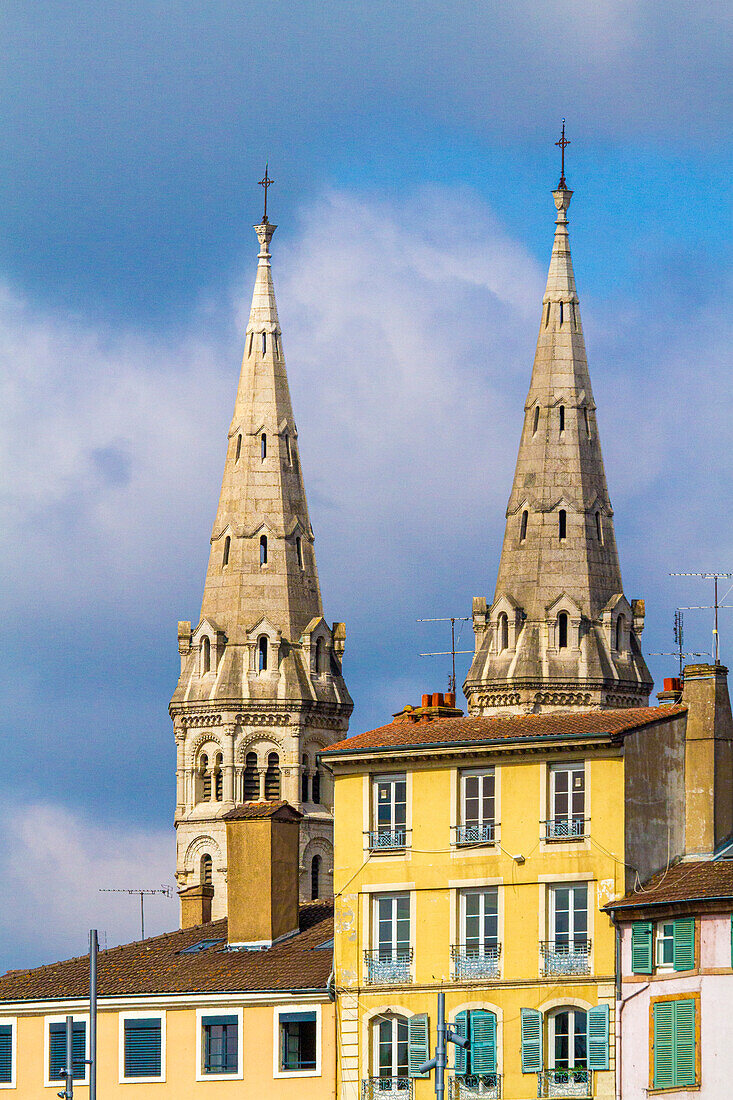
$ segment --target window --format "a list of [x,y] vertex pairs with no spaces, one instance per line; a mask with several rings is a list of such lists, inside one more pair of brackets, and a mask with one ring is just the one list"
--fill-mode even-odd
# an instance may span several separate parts
[[558,644],[558,649],[564,649],[568,648],[568,613],[562,610],[558,615],[557,622]]
[[160,1016],[130,1016],[121,1016],[123,1052],[123,1079],[152,1080],[163,1080],[163,1040],[164,1018]]
[[267,762],[267,769],[265,775],[265,798],[270,801],[279,799],[281,791],[281,772],[279,766],[279,757],[276,752],[272,752],[268,755]]
[[588,1063],[588,1046],[587,1041],[588,1029],[586,1012],[577,1008],[563,1008],[550,1014],[548,1021],[548,1056],[549,1068],[558,1070],[587,1069]]
[[406,843],[406,775],[389,775],[375,778],[372,782],[373,800],[373,819],[376,827],[372,830],[370,840],[372,848],[397,848],[404,847]]
[[268,541],[267,536],[263,534],[260,538],[260,560],[259,562],[261,567],[266,565],[268,561]]
[[481,888],[461,891],[459,898],[459,921],[461,942],[453,952],[455,964],[455,976],[457,980],[498,977],[499,944],[498,939],[498,892],[496,888]]
[[697,1080],[696,1023],[696,1000],[692,998],[653,1001],[653,1088],[671,1088],[695,1085]]
[[567,533],[567,514],[565,509],[560,509],[558,516],[558,532],[560,540],[565,540]]
[[239,1020],[237,1015],[211,1015],[201,1017],[201,1076],[215,1075],[237,1076],[239,1067]]
[[235,463],[239,461],[241,454],[242,439],[242,435],[240,433],[237,438],[235,459]]
[[284,440],[286,459],[288,465],[292,463],[291,453],[290,440],[287,431],[284,435]]
[[258,671],[261,672],[267,671],[268,667],[268,640],[266,635],[261,635],[258,640]]
[[307,1006],[301,1005],[295,1009],[275,1008],[274,1013],[274,1060],[273,1073],[276,1078],[287,1076],[321,1076],[321,1042],[320,1029],[321,1025],[320,1006],[314,1005]]
[[619,615],[616,621],[615,632],[615,647],[618,652],[622,652],[625,647],[625,618],[623,615]]
[[201,857],[200,868],[200,880],[202,885],[212,885],[213,869],[212,858],[210,854],[205,854]]
[[587,406],[583,408],[585,430],[587,438],[590,438],[590,426]]
[[497,648],[498,652],[503,652],[509,648],[509,640],[508,617],[506,613],[502,612],[499,616],[498,621],[498,627]]
[[[547,1031],[548,1069],[544,1095],[555,1096],[590,1095],[589,1070],[609,1070],[609,1008],[607,1004],[599,1004],[586,1011],[570,1006],[554,1010],[547,1017]],[[543,1068],[544,1027],[542,1014],[535,1009],[521,1008],[521,1064],[523,1073],[540,1073]]]
[[490,843],[494,841],[495,826],[495,770],[491,769],[466,771],[461,773],[461,820],[458,832],[457,843],[462,844]]
[[273,345],[275,357],[279,358],[279,354],[278,337],[277,333],[273,333]]
[[550,765],[550,819],[547,823],[546,840],[559,840],[585,836],[585,768],[583,763],[572,765]]
[[569,885],[558,885],[550,887],[550,926],[551,942],[556,952],[572,953],[586,950],[588,943],[588,919],[587,886],[586,882]]
[[216,801],[222,801],[223,797],[223,756],[219,753],[216,758],[214,769],[214,797]]
[[303,561],[302,540],[300,536],[296,536],[296,552],[298,567],[303,570]]
[[201,674],[208,674],[211,670],[211,646],[209,637],[204,635],[201,641],[200,652]]
[[254,801],[258,799],[259,793],[259,778],[257,764],[258,764],[256,752],[249,752],[246,757],[245,766],[243,774],[243,795],[245,801]]
[[576,308],[575,303],[571,301],[569,304],[570,305],[571,317],[573,327],[577,332],[577,319]]
[[521,542],[525,541],[527,535],[528,519],[528,511],[524,510],[522,513],[520,531],[520,540]]
[[551,308],[551,303],[548,302],[546,311],[545,320],[545,328],[549,324]]
[[261,435],[261,461],[265,460],[267,456],[267,437],[264,431]]
[[373,898],[372,923],[372,950],[366,952],[367,982],[372,984],[407,983],[411,981],[410,906],[409,893],[377,895]]
[[309,800],[309,787],[308,758],[306,754],[303,754],[302,759],[301,788],[301,801],[306,804]]
[[373,1072],[375,1077],[379,1079],[379,1089],[385,1093],[394,1090],[407,1090],[409,1086],[408,1067],[408,1019],[394,1013],[388,1012],[378,1017],[373,1025],[372,1037],[373,1053]]
[[253,348],[253,343],[254,333],[250,333],[249,349],[248,354],[251,355]]
[[320,637],[316,641],[315,658],[315,666],[317,675],[323,675],[327,671],[326,658],[326,650],[324,638]]
[[601,514],[597,510],[595,514],[596,534],[599,543],[603,543],[602,528]]
[[[48,1083],[56,1083],[64,1076],[66,1069],[66,1026],[65,1019],[59,1020],[55,1019],[49,1022],[48,1041]],[[87,1076],[87,1066],[85,1060],[87,1056],[87,1025],[85,1020],[74,1019],[72,1027],[72,1069],[74,1081],[85,1081]]]
[[227,567],[229,563],[229,559],[230,551],[231,540],[230,536],[226,536],[224,543],[223,549],[222,560],[222,566]]
[[696,964],[695,951],[695,921],[691,918],[673,920],[664,920],[655,925],[649,921],[636,921],[632,923],[631,948],[632,971],[636,974],[652,974],[655,961],[658,968],[685,971],[694,969]]
[[469,1040],[470,1045],[468,1050],[455,1045],[455,1076],[471,1076],[478,1079],[468,1095],[480,1095],[484,1089],[496,1089],[497,1057],[497,1031],[495,1014],[484,1010],[471,1010],[457,1013],[455,1022],[458,1033]]
[[564,303],[561,301],[559,304],[559,323],[561,327],[564,322]]
[[559,409],[559,428],[560,432],[564,432],[565,428],[565,406],[560,404]]
[[320,897],[320,879],[321,857],[318,855],[314,855],[311,861],[310,875],[311,879],[311,899],[315,900]]
[[262,332],[261,336],[262,346],[262,355],[266,354],[267,346],[267,336],[266,332]]
[[202,754],[200,760],[201,789],[202,793],[202,800],[207,801],[211,800],[212,786],[212,777],[209,768],[208,755]]
[[656,964],[658,968],[665,968],[672,969],[674,960],[674,922],[666,923],[662,922],[657,925],[656,936]]
[[16,1023],[15,1019],[0,1019],[0,1086],[15,1086],[15,1037]]
[[[533,434],[536,434],[539,424],[540,408],[538,404],[535,408],[534,413]],[[548,310],[549,312],[549,305]]]
[[316,765],[312,778],[312,802],[315,804],[320,804],[321,798],[320,790],[321,786],[321,777],[320,768]]

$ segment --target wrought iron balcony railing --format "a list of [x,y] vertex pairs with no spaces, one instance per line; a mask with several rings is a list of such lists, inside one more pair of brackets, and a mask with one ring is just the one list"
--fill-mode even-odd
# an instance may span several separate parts
[[450,1092],[451,1100],[500,1100],[501,1094],[501,1075],[497,1073],[491,1074],[453,1076],[450,1080]]
[[564,841],[582,839],[588,836],[589,819],[582,817],[567,818],[563,817],[542,822],[544,829],[544,840],[549,841]]
[[454,965],[454,979],[458,981],[488,979],[498,979],[500,972],[500,964],[501,944],[495,944],[488,946],[477,946],[455,945],[451,946],[451,954]]
[[408,830],[404,827],[392,829],[378,829],[369,831],[369,848],[371,852],[380,851],[391,851],[403,849],[407,846],[407,834]]
[[557,940],[540,942],[540,955],[544,976],[583,974],[590,974],[590,962],[591,940],[576,938],[573,942],[565,943]]
[[365,951],[366,983],[371,984],[402,984],[411,982],[411,966],[413,955],[413,948],[388,952],[383,949],[369,950]]
[[498,824],[493,822],[487,822],[479,824],[469,823],[453,826],[455,846],[491,845],[496,843]]
[[583,1068],[573,1069],[549,1069],[538,1074],[538,1097],[543,1098],[569,1097],[576,1098],[591,1098],[593,1094],[593,1071]]
[[408,1077],[370,1077],[362,1080],[362,1100],[385,1100],[389,1097],[399,1097],[399,1100],[411,1100],[413,1093],[413,1086],[412,1079]]

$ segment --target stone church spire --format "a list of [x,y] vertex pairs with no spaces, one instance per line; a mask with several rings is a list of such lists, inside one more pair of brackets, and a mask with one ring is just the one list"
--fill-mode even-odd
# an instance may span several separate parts
[[567,189],[564,174],[553,196],[558,215],[514,480],[506,514],[506,527],[494,599],[489,607],[484,597],[475,598],[473,611],[476,651],[464,688],[472,714],[518,713],[580,708],[646,705],[652,684],[639,644],[644,621],[644,601],[625,599],[589,374],[569,242],[567,213],[573,192]]
[[222,816],[242,801],[285,798],[305,815],[301,825],[301,894],[326,896],[332,891],[332,796],[327,776],[316,765],[316,754],[329,743],[346,735],[352,704],[341,672],[346,632],[342,623],[328,624],[324,621],[311,523],[309,519],[272,276],[270,245],[276,227],[265,218],[254,227],[261,245],[233,419],[228,434],[222,486],[214,524],[199,624],[192,631],[190,622],[178,623],[181,674],[170,707],[177,743],[177,878],[183,891],[213,886],[213,918],[226,912],[226,832]]

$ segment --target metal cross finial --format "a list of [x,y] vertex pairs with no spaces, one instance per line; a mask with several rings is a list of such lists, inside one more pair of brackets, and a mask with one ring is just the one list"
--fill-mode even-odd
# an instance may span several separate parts
[[263,224],[268,224],[267,209],[267,195],[268,189],[274,181],[268,177],[268,164],[266,164],[266,169],[264,177],[258,184],[264,188],[264,207]]
[[563,119],[562,126],[562,131],[560,140],[554,144],[561,148],[561,175],[558,187],[558,190],[567,190],[564,167],[564,159],[565,149],[571,142],[565,139],[565,119]]

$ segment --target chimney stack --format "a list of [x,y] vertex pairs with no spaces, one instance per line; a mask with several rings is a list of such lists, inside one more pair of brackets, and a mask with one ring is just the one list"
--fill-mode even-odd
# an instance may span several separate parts
[[230,945],[255,949],[263,949],[299,928],[299,823],[303,815],[286,801],[244,803],[230,811],[221,819],[226,823],[228,918],[228,939]]
[[733,834],[733,720],[727,682],[728,669],[721,664],[688,665],[684,670],[682,702],[688,709],[687,717],[685,758],[686,826],[685,850],[688,855],[711,855],[721,843]]
[[214,895],[214,887],[210,884],[201,883],[180,891],[179,895],[181,906],[181,928],[184,929],[211,921],[212,903]]

